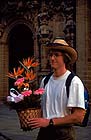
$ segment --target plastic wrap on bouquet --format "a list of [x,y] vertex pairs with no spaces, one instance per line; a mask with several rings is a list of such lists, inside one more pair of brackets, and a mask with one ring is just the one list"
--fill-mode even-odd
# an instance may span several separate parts
[[22,130],[23,128],[23,131],[27,131],[31,130],[31,128],[29,124],[29,119],[32,118],[37,118],[41,117],[41,109],[39,108],[27,108],[29,109],[21,110],[17,111],[20,122],[20,126]]

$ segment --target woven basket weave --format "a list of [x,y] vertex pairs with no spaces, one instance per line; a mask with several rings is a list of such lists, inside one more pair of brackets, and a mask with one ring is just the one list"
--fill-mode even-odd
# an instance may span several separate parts
[[21,129],[23,129],[23,131],[27,131],[31,130],[31,126],[30,128],[28,121],[29,123],[29,118],[37,118],[41,117],[41,109],[39,109],[31,108],[33,109],[29,108],[28,109],[20,111],[17,111],[20,122]]

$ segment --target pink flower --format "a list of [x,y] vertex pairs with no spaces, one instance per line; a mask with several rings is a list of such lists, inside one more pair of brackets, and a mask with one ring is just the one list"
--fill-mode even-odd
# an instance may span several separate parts
[[44,89],[42,88],[37,89],[35,92],[34,90],[34,94],[39,95],[40,94],[41,96],[44,92]]
[[23,90],[22,95],[26,96],[30,96],[32,94],[32,90],[27,90],[29,91],[24,91]]
[[24,82],[24,76],[23,78],[19,78],[14,84],[15,86],[19,85]]

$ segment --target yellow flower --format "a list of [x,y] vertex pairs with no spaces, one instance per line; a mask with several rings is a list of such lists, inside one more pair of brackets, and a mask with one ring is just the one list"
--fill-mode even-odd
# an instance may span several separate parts
[[22,76],[23,71],[24,73],[24,68],[22,68],[18,67],[16,71],[16,68],[13,68],[13,72],[9,72],[8,74],[8,77],[15,79],[19,78],[18,77],[18,76]]
[[23,90],[27,89],[31,89],[31,87],[36,88],[32,86],[36,85],[35,84],[36,74],[34,67],[37,67],[39,64],[37,60],[34,59],[36,58],[31,57],[33,58],[28,57],[27,59],[23,59],[22,63],[20,60],[19,62],[21,66],[20,68],[20,66],[16,68],[13,68],[13,72],[9,72],[8,75],[8,77],[12,79],[15,79],[14,86],[16,86],[20,91]]
[[28,59],[23,59],[23,64],[29,69],[31,67],[37,67],[39,65],[38,61],[37,61],[33,58],[28,57]]
[[25,74],[26,77],[25,78],[26,80],[30,80],[31,81],[35,79],[36,77],[36,75],[33,71],[32,69],[30,72],[26,71]]

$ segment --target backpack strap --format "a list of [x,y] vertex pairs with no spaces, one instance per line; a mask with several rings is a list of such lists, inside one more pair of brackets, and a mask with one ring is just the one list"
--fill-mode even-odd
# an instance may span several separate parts
[[74,71],[73,73],[72,71],[67,78],[66,81],[65,86],[66,84],[66,87],[67,97],[69,97],[69,89],[71,82],[71,81],[75,75]]
[[50,78],[53,73],[52,71],[51,73],[50,73],[45,77],[44,82],[44,88],[45,86],[48,82]]

